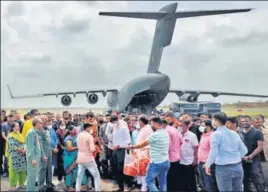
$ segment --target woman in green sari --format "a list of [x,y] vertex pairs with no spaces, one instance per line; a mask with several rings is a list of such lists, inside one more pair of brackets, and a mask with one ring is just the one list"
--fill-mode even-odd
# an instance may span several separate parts
[[16,189],[17,184],[19,184],[19,189],[25,189],[24,184],[26,180],[26,164],[27,166],[26,159],[26,152],[24,144],[24,140],[23,137],[20,132],[20,128],[18,123],[13,123],[15,124],[11,124],[11,130],[9,134],[7,139],[6,154],[8,158],[9,174],[9,178],[10,190],[13,191]]
[[[66,137],[64,140],[64,147],[65,147],[63,155],[64,167],[64,168],[66,175],[65,183],[66,191],[71,191],[75,190],[73,188],[75,185],[76,180],[77,176],[78,167],[76,162],[78,150],[77,147],[77,141],[76,130],[75,126],[71,125],[68,128],[68,132]],[[87,178],[85,174],[82,182],[83,188],[83,190],[87,190]]]

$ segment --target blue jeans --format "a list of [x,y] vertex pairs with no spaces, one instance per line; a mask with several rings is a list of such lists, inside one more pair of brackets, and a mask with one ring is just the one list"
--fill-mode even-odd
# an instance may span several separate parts
[[212,176],[207,175],[205,171],[205,168],[203,167],[204,165],[205,164],[200,162],[199,166],[198,164],[198,169],[200,173],[201,180],[204,188],[205,188],[205,191],[212,191],[212,185],[213,179],[212,181]]
[[155,184],[155,180],[158,176],[160,188],[160,191],[166,191],[167,189],[167,174],[170,166],[170,162],[168,161],[164,161],[166,162],[158,163],[150,163],[147,170],[146,177],[146,182],[147,186],[149,189],[149,191],[154,191],[152,192],[159,191],[156,186]]
[[243,190],[243,174],[244,174],[241,162],[236,164],[224,165],[216,165],[216,178],[218,186],[219,191],[222,192],[231,191],[242,192]]

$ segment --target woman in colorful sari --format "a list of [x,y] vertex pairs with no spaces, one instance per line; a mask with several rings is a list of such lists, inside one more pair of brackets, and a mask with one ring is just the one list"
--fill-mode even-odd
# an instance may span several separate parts
[[[70,125],[68,128],[68,132],[66,137],[64,140],[64,147],[65,147],[63,155],[64,167],[65,172],[66,174],[66,178],[65,183],[66,191],[71,191],[75,190],[73,188],[75,185],[76,180],[77,176],[78,167],[76,161],[78,152],[77,143],[76,128],[74,125]],[[82,183],[82,186],[83,190],[87,190],[87,179],[86,175],[84,175]]]
[[8,136],[7,141],[7,147],[6,147],[8,154],[9,178],[10,190],[13,191],[16,189],[17,184],[19,184],[19,188],[17,189],[25,189],[24,184],[26,180],[26,151],[24,145],[24,141],[23,137],[20,132],[20,127],[18,123],[15,123],[11,124],[11,131]]

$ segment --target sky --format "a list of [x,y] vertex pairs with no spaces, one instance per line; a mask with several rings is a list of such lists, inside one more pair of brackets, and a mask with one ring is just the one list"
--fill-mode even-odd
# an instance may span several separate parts
[[[61,107],[60,98],[50,97],[34,99],[11,99],[5,84],[9,84],[14,95],[45,93],[61,91],[74,91],[101,88],[120,88],[123,84],[140,75],[146,73],[156,21],[99,16],[98,11],[156,11],[170,2],[166,1],[147,2],[121,1],[116,2],[102,1],[43,1],[12,1],[1,1],[1,108],[44,107]],[[181,19],[177,21],[171,45],[165,48],[162,57],[160,71],[170,76],[172,89],[191,89],[263,94],[268,95],[268,59],[267,55],[268,45],[268,2],[248,1],[221,1],[183,1],[178,3],[178,11],[209,9],[256,8],[252,11],[245,13],[194,18]],[[72,107],[105,107],[106,99],[99,93],[99,102],[93,106],[87,103],[85,95],[76,96],[72,102]],[[221,96],[215,99],[211,96],[201,96],[200,99],[225,103],[241,101],[255,101],[261,99]],[[167,104],[179,100],[175,94],[169,94],[162,104]]]

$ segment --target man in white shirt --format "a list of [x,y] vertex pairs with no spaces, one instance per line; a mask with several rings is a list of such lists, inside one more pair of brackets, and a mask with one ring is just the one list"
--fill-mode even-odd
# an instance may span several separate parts
[[110,132],[108,135],[108,139],[110,142],[113,152],[113,166],[116,179],[119,189],[116,191],[124,191],[124,188],[125,176],[123,172],[125,155],[125,149],[130,143],[131,142],[129,130],[127,126],[126,127],[124,123],[121,123],[116,115],[112,115],[111,117],[111,121]]
[[178,179],[180,182],[180,190],[185,191],[197,191],[195,173],[195,168],[197,164],[198,141],[197,135],[190,131],[188,125],[182,120],[184,119],[180,119],[179,124],[179,126],[182,131],[182,143],[180,151],[180,173],[184,173],[183,174],[179,174],[180,179]]

